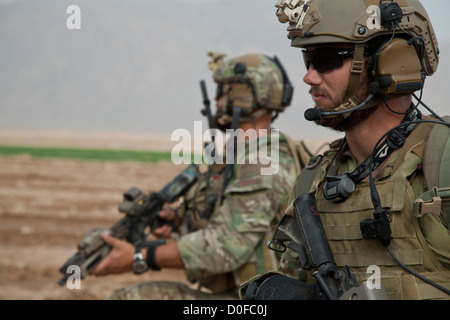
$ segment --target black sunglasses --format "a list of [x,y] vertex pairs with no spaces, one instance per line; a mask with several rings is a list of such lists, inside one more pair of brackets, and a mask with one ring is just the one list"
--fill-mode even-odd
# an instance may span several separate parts
[[353,56],[355,50],[332,47],[322,47],[312,50],[302,50],[304,61],[307,69],[311,67],[321,73],[343,66],[343,61],[347,58]]

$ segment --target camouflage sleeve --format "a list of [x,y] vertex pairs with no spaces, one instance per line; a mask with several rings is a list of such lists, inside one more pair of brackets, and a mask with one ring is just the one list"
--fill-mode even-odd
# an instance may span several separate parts
[[259,242],[271,228],[271,223],[276,215],[286,204],[288,194],[296,177],[295,166],[287,150],[280,143],[280,156],[278,172],[274,175],[261,175],[259,171],[261,167],[257,165],[247,164],[236,166],[235,173],[235,179],[231,181],[226,190],[223,204],[215,215],[211,218],[210,223],[207,227],[181,237],[178,243],[178,247],[185,266],[187,278],[194,280],[213,275],[221,274],[236,270],[251,259]]

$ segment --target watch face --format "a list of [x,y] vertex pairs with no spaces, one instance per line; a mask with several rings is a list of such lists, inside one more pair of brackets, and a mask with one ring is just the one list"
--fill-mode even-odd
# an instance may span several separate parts
[[146,262],[142,260],[138,260],[133,263],[133,271],[137,274],[143,273],[143,272],[147,271],[148,268]]
[[133,265],[133,270],[135,274],[139,274],[143,273],[148,270],[148,266],[146,262],[143,259],[143,257],[141,253],[139,253],[134,256]]

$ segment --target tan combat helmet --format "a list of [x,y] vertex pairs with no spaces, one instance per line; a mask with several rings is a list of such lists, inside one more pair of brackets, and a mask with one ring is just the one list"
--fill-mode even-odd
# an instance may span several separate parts
[[[221,93],[225,94],[225,105],[227,105],[227,110],[215,116],[217,123],[222,126],[228,125],[232,122],[234,109],[237,107],[244,111],[239,114],[239,121],[247,121],[253,118],[257,118],[269,110],[274,112],[276,116],[280,112],[282,112],[290,105],[293,93],[293,88],[283,67],[276,57],[272,58],[259,54],[249,54],[225,60],[225,54],[210,52],[208,54],[212,59],[209,66],[213,73],[213,79],[218,84],[218,88]],[[234,83],[233,90],[228,90],[231,83]]]
[[[353,109],[361,103],[355,96],[356,89],[364,60],[365,50],[369,41],[382,36],[388,40],[377,48],[372,55],[376,57],[372,73],[379,86],[377,96],[391,97],[400,95],[409,94],[422,88],[426,76],[431,75],[436,71],[438,64],[438,43],[427,12],[418,0],[401,0],[395,1],[363,0],[279,0],[275,6],[277,10],[276,14],[280,22],[289,24],[287,31],[292,46],[302,48],[332,43],[347,43],[356,44],[353,56],[352,74],[343,105],[329,111],[343,111]],[[373,99],[363,107],[373,106],[379,99]],[[341,115],[345,118],[349,116],[351,112]]]

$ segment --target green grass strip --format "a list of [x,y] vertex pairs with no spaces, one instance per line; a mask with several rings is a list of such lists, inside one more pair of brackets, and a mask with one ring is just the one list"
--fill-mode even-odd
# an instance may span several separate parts
[[126,161],[147,162],[151,163],[161,161],[171,161],[171,152],[144,151],[126,150],[98,149],[63,148],[41,147],[11,146],[0,146],[0,155],[5,156],[28,155],[34,158],[52,158],[75,159],[86,160],[109,161]]

